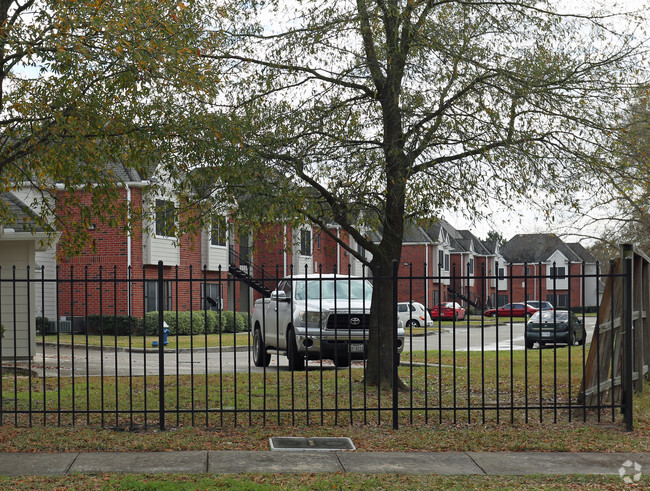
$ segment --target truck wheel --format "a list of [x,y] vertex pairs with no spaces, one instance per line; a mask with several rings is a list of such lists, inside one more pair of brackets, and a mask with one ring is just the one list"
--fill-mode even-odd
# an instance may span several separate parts
[[299,371],[304,370],[305,366],[305,361],[302,355],[298,352],[294,330],[290,329],[287,335],[287,356],[289,364],[289,369],[292,371]]
[[527,338],[526,337],[525,342],[526,349],[532,349],[534,344],[534,341]]
[[260,367],[265,367],[269,366],[271,358],[271,354],[267,353],[264,341],[262,338],[261,332],[259,328],[256,328],[254,332],[253,341],[253,359],[255,366]]
[[334,359],[334,363],[336,367],[349,367],[351,363],[351,360],[349,354],[335,354]]
[[406,322],[406,327],[412,328],[413,327],[420,327],[420,325],[418,321],[416,320],[410,320]]

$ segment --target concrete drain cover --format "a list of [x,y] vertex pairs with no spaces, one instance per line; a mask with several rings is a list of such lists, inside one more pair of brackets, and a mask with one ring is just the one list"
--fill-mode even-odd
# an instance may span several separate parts
[[349,450],[357,450],[349,437],[271,437],[270,442],[271,450],[282,451],[326,451]]

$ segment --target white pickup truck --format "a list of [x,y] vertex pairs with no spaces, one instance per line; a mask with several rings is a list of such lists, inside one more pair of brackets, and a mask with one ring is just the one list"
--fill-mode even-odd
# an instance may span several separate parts
[[[373,285],[366,279],[341,275],[312,274],[286,277],[280,281],[277,289],[271,293],[270,298],[258,299],[255,303],[252,316],[253,334],[253,361],[257,367],[269,366],[272,351],[287,355],[291,371],[304,369],[306,359],[332,359],[336,366],[349,366],[351,359],[365,359],[368,347],[370,309]],[[398,352],[402,351],[404,343],[404,330],[398,320]]]

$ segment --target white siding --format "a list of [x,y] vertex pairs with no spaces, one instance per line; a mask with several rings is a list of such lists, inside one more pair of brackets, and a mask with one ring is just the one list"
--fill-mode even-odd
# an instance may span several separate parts
[[228,243],[224,246],[212,246],[210,238],[210,231],[204,230],[202,234],[202,266],[205,265],[209,271],[217,271],[221,268],[221,272],[227,272],[229,263],[228,250]]
[[[546,275],[550,276],[546,279],[546,286],[547,290],[553,290],[554,287],[557,290],[564,290],[568,289],[568,280],[569,266],[566,257],[557,250],[548,260],[546,268]],[[556,268],[564,268],[565,278],[555,278],[550,277],[554,263]]]
[[28,275],[27,270],[28,266],[30,270],[29,276],[33,278],[35,245],[33,240],[0,242],[0,262],[2,279],[14,279],[17,281],[4,282],[0,283],[0,321],[6,329],[2,342],[2,358],[27,358],[35,353],[35,312],[34,305],[35,291],[34,282],[27,282]]
[[38,251],[35,253],[36,261],[36,266],[32,276],[36,280],[35,287],[35,308],[36,316],[43,316],[51,320],[57,319],[56,298],[56,284],[52,281],[56,276],[56,251],[53,247],[44,251]]

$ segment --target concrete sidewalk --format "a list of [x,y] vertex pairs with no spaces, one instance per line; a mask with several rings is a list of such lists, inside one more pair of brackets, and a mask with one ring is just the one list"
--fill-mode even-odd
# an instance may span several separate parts
[[387,473],[408,474],[469,475],[520,475],[543,474],[547,475],[602,474],[633,476],[639,473],[650,474],[650,453],[476,452],[356,452],[334,451],[174,451],[170,452],[81,452],[59,453],[0,453],[0,475],[14,476],[29,475],[61,475],[77,473],[152,473],[194,474],[209,473],[225,474],[242,473],[300,474],[305,473],[350,473],[373,474]]

